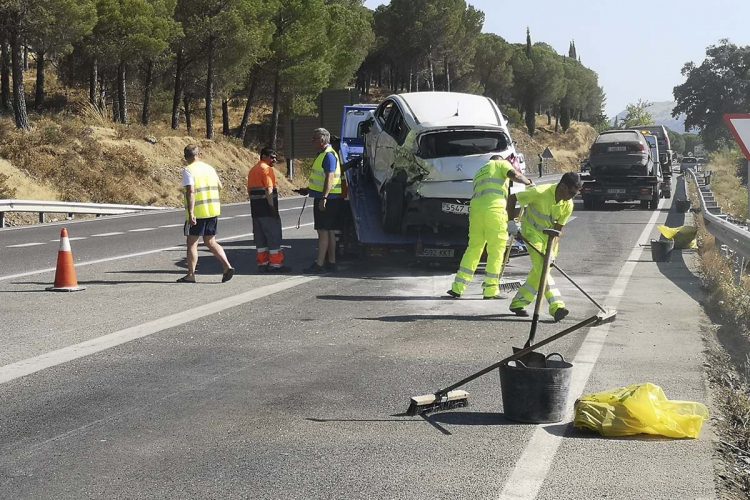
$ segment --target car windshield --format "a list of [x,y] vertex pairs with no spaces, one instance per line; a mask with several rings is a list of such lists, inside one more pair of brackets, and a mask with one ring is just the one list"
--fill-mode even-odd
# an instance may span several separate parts
[[421,138],[419,145],[419,156],[426,159],[432,158],[462,156],[505,151],[508,147],[510,139],[501,131],[462,130],[460,131],[445,131],[425,134]]

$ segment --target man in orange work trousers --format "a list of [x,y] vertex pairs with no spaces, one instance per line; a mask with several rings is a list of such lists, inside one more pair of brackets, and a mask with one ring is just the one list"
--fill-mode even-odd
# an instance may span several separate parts
[[270,148],[263,148],[260,152],[260,161],[248,172],[247,190],[250,201],[254,239],[256,247],[256,261],[259,272],[289,272],[290,268],[284,265],[284,255],[281,249],[282,233],[281,221],[278,209],[278,194],[276,178],[273,165],[276,161],[277,156],[274,150]]

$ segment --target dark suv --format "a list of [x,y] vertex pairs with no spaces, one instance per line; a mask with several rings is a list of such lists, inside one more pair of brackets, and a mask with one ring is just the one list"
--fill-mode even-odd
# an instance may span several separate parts
[[589,159],[590,170],[592,177],[611,175],[632,175],[645,176],[654,174],[654,165],[649,146],[642,133],[636,130],[611,130],[600,134],[591,147]]

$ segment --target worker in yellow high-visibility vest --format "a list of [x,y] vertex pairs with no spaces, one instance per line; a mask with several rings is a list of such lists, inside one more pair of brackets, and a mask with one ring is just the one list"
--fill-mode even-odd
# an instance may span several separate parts
[[472,280],[485,246],[487,247],[487,260],[483,285],[483,299],[499,299],[499,281],[503,263],[503,258],[508,239],[507,227],[508,223],[507,203],[509,191],[509,179],[527,185],[534,183],[515,170],[509,161],[503,160],[500,155],[496,155],[475,174],[473,181],[473,195],[470,203],[469,220],[469,242],[460,264],[451,288],[447,293],[454,298],[460,298]]
[[[573,199],[582,187],[581,177],[576,172],[568,172],[563,175],[559,183],[536,186],[509,197],[509,205],[515,207],[516,198],[524,211],[520,218],[521,225],[520,232],[527,244],[532,245],[539,251],[529,250],[532,266],[525,282],[515,295],[510,305],[510,311],[519,316],[530,316],[525,307],[535,301],[543,270],[543,255],[547,247],[548,237],[542,232],[549,228],[561,231],[573,212]],[[556,322],[562,320],[569,313],[553,280],[547,271],[546,290],[542,291],[549,305],[549,313]],[[552,250],[552,261],[556,257],[559,247],[557,243]],[[511,224],[511,233],[519,231]]]
[[202,237],[205,245],[222,265],[223,269],[222,282],[229,281],[234,274],[234,269],[229,262],[223,249],[215,239],[220,211],[220,191],[222,184],[214,168],[199,160],[200,150],[197,145],[191,144],[184,148],[184,158],[187,164],[182,173],[185,198],[186,220],[184,227],[184,234],[187,239],[187,262],[188,274],[176,281],[183,283],[195,283],[195,273],[198,257],[198,241]]

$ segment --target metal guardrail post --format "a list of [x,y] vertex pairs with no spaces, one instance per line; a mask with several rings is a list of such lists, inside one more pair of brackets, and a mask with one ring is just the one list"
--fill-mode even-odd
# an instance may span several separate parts
[[0,228],[4,228],[5,226],[5,212],[0,212]]
[[39,223],[43,224],[46,222],[45,219],[45,213],[43,212],[39,212],[39,218],[38,216]]

